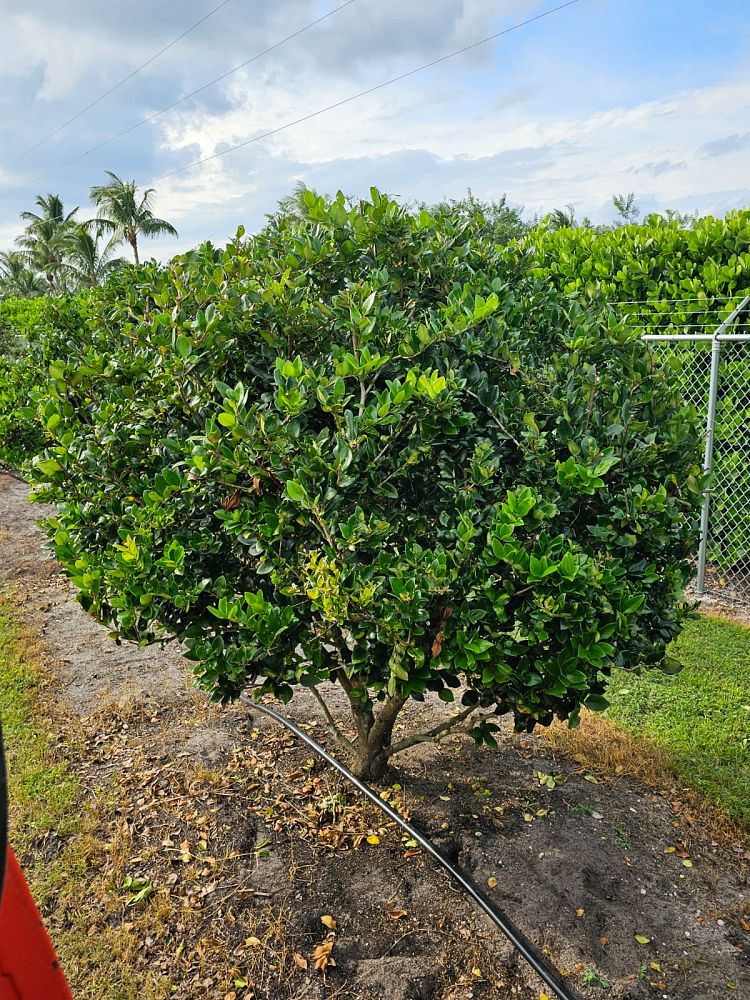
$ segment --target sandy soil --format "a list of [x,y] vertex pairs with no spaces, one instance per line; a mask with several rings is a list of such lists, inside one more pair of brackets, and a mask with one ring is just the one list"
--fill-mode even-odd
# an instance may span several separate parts
[[[27,503],[24,484],[0,475],[0,589],[10,588],[35,634],[42,636],[56,675],[57,696],[85,721],[115,703],[143,706],[129,724],[102,733],[102,753],[86,762],[88,787],[112,777],[113,760],[122,783],[141,787],[149,767],[172,787],[186,788],[197,765],[214,775],[204,779],[206,801],[214,803],[212,836],[240,858],[225,870],[221,905],[208,906],[202,927],[238,949],[230,928],[271,905],[286,914],[287,965],[257,979],[254,991],[236,994],[259,999],[348,997],[352,1000],[469,1000],[473,998],[540,998],[541,985],[499,935],[422,855],[403,844],[397,832],[383,825],[378,847],[357,846],[357,837],[380,822],[374,810],[362,810],[355,795],[276,726],[238,705],[223,711],[206,708],[190,686],[188,667],[176,650],[120,646],[75,603],[70,587],[44,552],[35,520],[42,512]],[[746,844],[720,844],[673,808],[674,789],[659,791],[615,775],[589,774],[572,760],[554,754],[540,739],[507,736],[498,752],[479,749],[460,736],[438,747],[422,746],[399,761],[397,797],[420,827],[496,898],[509,915],[569,976],[571,988],[585,998],[689,1000],[750,995]],[[153,878],[166,872],[152,829],[180,820],[166,809],[167,792],[134,802],[130,833]],[[335,966],[322,978],[305,957],[321,935],[320,914],[335,916]],[[224,997],[225,984],[207,980],[188,965],[174,997]],[[286,710],[324,742],[328,734],[314,719],[315,706],[302,697]],[[444,712],[443,704],[413,706],[403,723],[408,728]],[[143,949],[144,969],[158,976],[158,945]],[[192,891],[176,875],[166,879],[173,894]],[[335,801],[327,817],[321,801],[332,794]],[[240,859],[254,854],[252,866]]]

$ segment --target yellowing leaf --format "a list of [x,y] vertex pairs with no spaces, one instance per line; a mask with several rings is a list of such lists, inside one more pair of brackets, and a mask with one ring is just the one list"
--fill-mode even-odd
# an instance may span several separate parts
[[380,844],[380,838],[376,835],[371,835],[366,838],[368,844],[375,845]]
[[688,868],[692,868],[693,866],[693,862],[689,859],[683,859],[682,864],[684,867]]
[[498,882],[497,878],[493,877],[489,877],[487,880],[487,884],[489,888],[494,888],[497,886]]
[[534,818],[534,817],[531,813],[527,812],[523,814],[523,819],[527,822],[532,822]]
[[324,915],[320,918],[322,922],[329,930],[334,931],[337,926],[336,920],[332,916],[328,915]]
[[583,908],[577,908],[575,912],[577,917],[583,917],[585,913],[585,909]]
[[245,944],[250,947],[255,948],[261,946],[261,940],[254,936],[249,936],[251,937],[246,938]]
[[644,936],[636,934],[635,937],[636,942],[642,945],[650,944],[650,939]]

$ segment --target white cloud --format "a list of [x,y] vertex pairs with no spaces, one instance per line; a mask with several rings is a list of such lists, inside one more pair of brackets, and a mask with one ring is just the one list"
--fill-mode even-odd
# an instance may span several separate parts
[[[523,105],[506,104],[488,92],[480,104],[473,95],[443,93],[445,84],[440,83],[441,111],[448,105],[454,111],[435,122],[424,112],[432,81],[423,80],[418,91],[383,91],[162,182],[162,196],[177,216],[192,213],[199,204],[220,205],[222,191],[230,190],[245,200],[256,198],[269,210],[268,192],[275,185],[266,172],[294,165],[298,175],[330,174],[332,164],[356,161],[371,163],[375,181],[386,159],[400,153],[413,171],[416,152],[431,159],[430,183],[443,175],[455,194],[470,185],[477,195],[492,196],[507,190],[518,201],[540,212],[570,200],[584,211],[593,211],[614,192],[635,188],[664,206],[692,199],[701,191],[742,190],[748,186],[748,158],[743,148],[723,156],[720,185],[714,164],[696,153],[706,135],[726,135],[746,120],[750,102],[750,81],[678,93],[656,101],[598,111],[584,118],[531,117]],[[321,87],[279,89],[266,79],[255,79],[252,91],[248,80],[236,80],[231,87],[231,109],[217,116],[183,114],[163,127],[162,142],[165,150],[191,150],[191,158],[206,157],[244,138],[291,120],[300,107],[314,109],[346,95],[343,81],[328,91]],[[404,172],[400,190],[406,197],[431,197],[421,186],[419,174]],[[472,102],[471,114],[459,114]]]
[[[383,0],[377,5],[358,0],[320,25],[190,101],[71,167],[59,170],[17,195],[8,189],[121,130],[334,7],[339,0],[282,0],[264,6],[233,2],[91,112],[11,171],[11,159],[204,14],[207,0],[183,0],[177,19],[173,6],[141,0],[92,8],[91,0],[28,0],[21,9],[13,0],[0,0],[4,29],[4,59],[0,71],[0,146],[9,152],[0,167],[0,226],[9,228],[37,190],[60,190],[67,203],[84,204],[86,189],[109,169],[142,183],[157,182],[156,211],[179,225],[181,249],[204,238],[224,239],[242,222],[255,227],[299,178],[322,190],[364,194],[372,183],[410,199],[432,200],[461,194],[469,185],[480,198],[506,193],[533,214],[573,201],[580,214],[603,213],[612,193],[634,190],[643,206],[709,209],[720,212],[750,198],[750,144],[746,143],[750,87],[746,60],[736,60],[734,69],[716,66],[714,86],[670,87],[668,67],[655,84],[637,87],[638,60],[633,52],[625,73],[597,58],[613,37],[608,5],[595,5],[576,22],[578,6],[481,48],[188,171],[161,180],[171,170],[303,116],[545,9],[541,0]],[[161,254],[175,250],[174,241],[151,245]]]

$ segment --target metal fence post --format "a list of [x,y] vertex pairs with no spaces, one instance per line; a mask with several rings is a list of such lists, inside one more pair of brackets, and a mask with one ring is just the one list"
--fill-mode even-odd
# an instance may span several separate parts
[[[750,343],[750,332],[728,333],[732,325],[744,311],[750,308],[750,294],[747,294],[713,333],[671,333],[643,334],[641,339],[645,342],[668,342],[678,344],[693,342],[712,342],[710,374],[703,467],[704,475],[712,477],[716,463],[715,448],[715,429],[718,404],[718,393],[723,341]],[[708,546],[711,516],[711,500],[716,491],[708,486],[704,492],[701,514],[701,525],[696,586],[696,597],[704,597]],[[705,398],[702,381],[700,401],[696,404],[699,411]],[[699,329],[706,324],[688,323],[684,327]],[[730,525],[736,522],[738,515],[729,514]],[[724,480],[721,486],[725,494],[730,485]],[[744,575],[750,585],[750,567]],[[640,307],[649,305],[648,301],[634,303]],[[726,510],[718,513],[727,520]],[[696,302],[698,299],[685,299],[684,302]],[[744,529],[746,517],[741,523]],[[680,300],[660,300],[666,302]],[[721,497],[726,502],[726,494]],[[697,311],[691,307],[692,314]],[[701,367],[702,377],[705,369]]]
[[[712,341],[711,364],[705,445],[703,469],[705,475],[710,475],[713,465],[714,437],[717,403],[721,348],[721,342],[718,336],[714,336]],[[703,597],[704,591],[709,525],[709,519],[711,491],[708,485],[705,490],[701,515],[701,530],[696,588],[696,596]]]

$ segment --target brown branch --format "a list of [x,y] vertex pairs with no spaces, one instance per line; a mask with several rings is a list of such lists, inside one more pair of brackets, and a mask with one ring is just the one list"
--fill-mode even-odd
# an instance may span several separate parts
[[314,697],[320,706],[328,724],[327,727],[329,731],[335,738],[339,744],[352,754],[356,756],[356,749],[353,743],[344,736],[335,721],[325,700],[318,690],[316,686],[312,686],[310,689]]
[[517,447],[523,451],[525,450],[523,446],[511,433],[508,429],[490,409],[486,405],[482,403],[477,394],[470,390],[465,389],[466,394],[477,401],[487,413],[490,418]]
[[425,733],[404,739],[388,748],[387,753],[389,757],[419,743],[435,742],[455,731],[457,727],[473,713],[479,706],[475,705],[469,707]]

